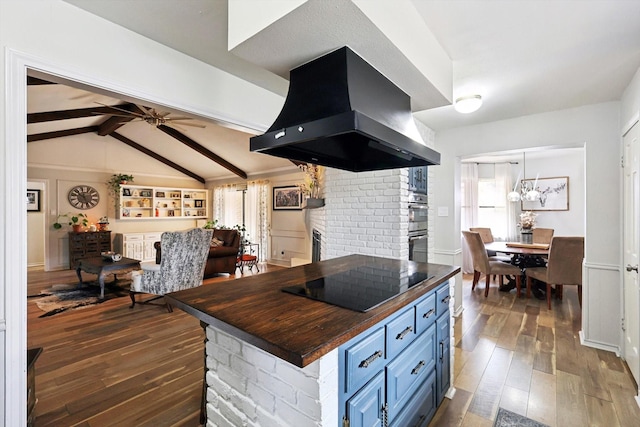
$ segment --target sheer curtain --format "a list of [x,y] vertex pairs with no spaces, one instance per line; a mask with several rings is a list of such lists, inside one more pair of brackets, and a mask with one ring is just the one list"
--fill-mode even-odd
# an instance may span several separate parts
[[[461,168],[461,230],[467,230],[471,227],[475,226],[477,219],[479,206],[478,205],[478,165],[475,163],[462,163]],[[463,259],[462,271],[465,273],[473,273],[473,266],[470,252],[463,236],[461,234],[461,244]]]
[[502,216],[503,223],[505,224],[504,231],[504,236],[499,236],[508,241],[518,241],[518,237],[516,225],[516,204],[506,200],[506,195],[513,189],[512,174],[512,165],[509,163],[500,163],[495,165],[495,170],[496,190],[497,194],[501,195],[501,199],[504,204],[505,208],[499,212]]
[[268,238],[268,203],[270,192],[269,181],[263,180],[258,181],[252,181],[248,183],[247,188],[245,213],[247,234],[250,242],[259,244],[258,260],[266,261],[268,252],[267,250]]
[[214,188],[214,195],[213,218],[218,220],[218,226],[223,227],[232,228],[233,226],[243,224],[243,190],[234,184],[226,184],[228,185],[219,186]]

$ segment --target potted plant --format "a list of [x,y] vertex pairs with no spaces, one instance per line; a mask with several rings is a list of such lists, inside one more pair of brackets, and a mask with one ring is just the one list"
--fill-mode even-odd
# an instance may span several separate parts
[[77,232],[81,231],[81,228],[88,226],[88,218],[86,214],[82,213],[67,213],[58,215],[56,222],[53,225],[54,229],[58,229],[62,228],[62,224],[60,222],[61,218],[67,218],[68,220],[67,222],[69,226],[72,226],[73,231]]
[[114,199],[115,209],[117,212],[119,205],[119,195],[121,186],[130,182],[133,182],[134,178],[133,175],[127,174],[119,174],[113,174],[112,176],[106,183],[109,193]]

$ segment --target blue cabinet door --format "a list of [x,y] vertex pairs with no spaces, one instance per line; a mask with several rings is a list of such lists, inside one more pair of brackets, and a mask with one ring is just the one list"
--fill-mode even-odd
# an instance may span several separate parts
[[436,339],[438,347],[437,346],[436,374],[437,402],[438,406],[442,401],[446,392],[450,386],[450,320],[449,311],[447,311],[438,318],[437,322]]
[[381,372],[366,385],[347,401],[347,408],[346,415],[349,421],[350,427],[379,427],[383,426],[383,414],[382,410],[384,403],[384,374]]

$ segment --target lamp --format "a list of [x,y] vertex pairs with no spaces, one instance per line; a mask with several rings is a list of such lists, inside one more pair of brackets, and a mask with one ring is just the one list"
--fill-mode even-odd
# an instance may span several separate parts
[[481,107],[482,103],[482,99],[480,95],[471,95],[467,96],[460,97],[455,100],[454,107],[457,112],[465,114],[471,113],[477,111]]
[[[514,186],[513,190],[507,194],[507,200],[510,202],[517,202],[521,200],[533,202],[540,198],[540,193],[537,189],[537,183],[539,176],[539,174],[536,175],[536,179],[533,184],[529,183],[525,183],[521,182],[521,187],[519,193],[517,190],[517,186],[521,176],[519,171],[519,174]],[[522,173],[526,178],[526,153],[523,152],[523,169]]]

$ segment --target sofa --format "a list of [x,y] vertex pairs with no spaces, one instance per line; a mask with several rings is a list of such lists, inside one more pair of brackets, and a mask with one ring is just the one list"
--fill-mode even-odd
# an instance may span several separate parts
[[[234,274],[236,269],[236,262],[240,246],[241,236],[237,230],[229,229],[214,229],[214,233],[205,268],[204,278],[212,277],[219,273],[225,273]],[[221,243],[216,245],[216,241]]]
[[[240,246],[241,236],[237,230],[233,229],[214,229],[213,235],[205,267],[203,279],[213,277],[220,273],[234,274],[235,273],[238,254]],[[156,242],[154,246],[156,250],[156,263],[160,265],[161,257],[161,251],[160,242]]]

